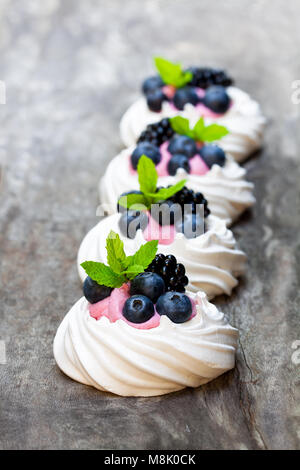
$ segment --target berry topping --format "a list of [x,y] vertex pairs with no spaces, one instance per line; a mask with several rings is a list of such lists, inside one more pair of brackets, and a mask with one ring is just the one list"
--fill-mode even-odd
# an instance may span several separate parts
[[183,219],[180,219],[175,222],[175,227],[177,231],[183,233],[185,237],[190,239],[195,238],[203,234],[205,230],[204,219],[199,215],[194,213],[190,213],[184,215]]
[[147,100],[147,104],[150,110],[154,112],[160,112],[162,107],[162,104],[164,100],[168,100],[166,96],[160,88],[158,88],[146,94]]
[[228,109],[230,105],[230,99],[224,87],[222,86],[213,86],[208,88],[203,99],[203,104],[216,113],[225,113]]
[[169,175],[174,176],[179,168],[185,169],[184,170],[188,173],[190,173],[190,166],[188,157],[182,154],[174,154],[172,158],[169,160],[167,168],[168,170]]
[[192,87],[186,86],[187,87],[180,88],[176,90],[173,100],[174,104],[178,110],[183,110],[185,104],[190,103],[194,105],[195,105],[199,102],[199,98],[196,92]]
[[136,171],[139,160],[142,155],[145,155],[152,160],[155,165],[156,165],[160,162],[161,158],[161,154],[158,147],[153,144],[149,142],[142,142],[144,143],[139,143],[133,152],[131,156],[131,162],[132,166]]
[[141,211],[136,211],[128,210],[122,214],[119,220],[119,227],[122,234],[128,238],[133,239],[135,238],[137,230],[141,229],[143,231],[145,230],[148,224],[148,217],[146,213]]
[[212,145],[205,145],[201,148],[199,152],[201,157],[209,168],[210,168],[215,164],[220,166],[223,167],[225,163],[226,158],[224,150],[220,147],[216,145],[210,144]]
[[143,323],[149,320],[154,314],[154,306],[151,300],[147,297],[143,295],[133,295],[127,299],[124,305],[123,310],[123,316],[129,321],[133,323]]
[[193,77],[190,83],[190,85],[205,89],[213,85],[220,85],[226,87],[232,85],[233,81],[226,73],[224,70],[209,68],[190,67],[188,70],[192,73]]
[[[166,201],[183,188],[186,180],[182,180],[166,188],[157,188],[157,181],[158,175],[154,164],[152,160],[144,155],[142,155],[139,160],[137,166],[138,178],[140,186],[141,194],[137,193],[133,193],[126,196],[121,196],[118,201],[119,206],[126,207],[129,211],[123,213],[119,221],[119,226],[123,234],[127,236],[129,225],[133,226],[130,231],[129,238],[134,238],[139,227],[143,230],[148,226],[148,216],[143,211],[150,210],[161,203]],[[169,221],[167,225],[171,225]]]
[[[119,199],[124,196],[127,196],[133,194],[142,194],[142,192],[137,190],[134,190],[130,191],[122,193]],[[118,203],[117,204],[117,212],[122,213],[126,212],[127,210],[126,208],[122,206]]]
[[177,263],[176,258],[172,255],[166,256],[160,253],[156,255],[154,259],[151,263],[146,270],[150,272],[155,273],[162,277],[165,283],[165,287],[167,291],[174,291],[183,292],[185,291],[185,287],[189,282],[187,277],[185,274],[185,268],[181,263]]
[[161,276],[155,273],[149,272],[145,272],[139,274],[135,277],[131,283],[130,290],[131,295],[137,294],[141,294],[147,297],[155,304],[157,300],[165,291],[165,285],[164,281]]
[[161,315],[167,315],[169,319],[175,323],[181,323],[185,322],[191,318],[192,312],[192,305],[191,301],[188,296],[183,293],[171,291],[160,296],[157,302],[156,307],[157,312]]
[[110,296],[112,289],[111,287],[108,287],[104,285],[100,285],[95,281],[88,276],[87,276],[84,282],[83,287],[83,293],[86,298],[89,302],[93,304],[98,302],[104,299],[109,296]]
[[158,75],[147,78],[147,79],[143,82],[142,89],[145,94],[151,93],[152,92],[157,89],[162,87],[164,84],[164,83],[159,75]]
[[171,202],[179,204],[182,208],[183,211],[185,205],[190,204],[192,204],[192,211],[190,212],[196,212],[196,205],[200,205],[203,204],[204,208],[204,217],[207,217],[210,213],[210,209],[209,211],[207,201],[204,197],[203,194],[199,192],[195,193],[192,189],[188,189],[185,185],[182,190],[177,192],[177,193],[170,198]]
[[165,259],[165,266],[166,266],[174,270],[176,270],[175,269],[177,265],[177,261],[175,257],[176,256],[169,254],[171,255],[167,255]]
[[197,148],[195,140],[185,135],[175,135],[171,140],[168,146],[168,151],[172,154],[182,154],[189,158],[192,158],[197,152]]
[[158,122],[153,124],[149,124],[146,128],[146,130],[142,132],[138,140],[138,143],[145,142],[145,141],[150,142],[159,147],[163,143],[168,140],[174,135],[174,131],[171,126],[170,122],[168,118],[165,118]]

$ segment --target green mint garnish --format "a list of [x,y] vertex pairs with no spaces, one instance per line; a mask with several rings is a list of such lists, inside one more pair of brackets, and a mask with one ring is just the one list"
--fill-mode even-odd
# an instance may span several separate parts
[[196,141],[207,142],[212,142],[220,139],[228,134],[229,132],[227,128],[218,124],[211,124],[206,126],[203,117],[199,119],[193,128],[190,128],[189,124],[189,120],[180,116],[174,117],[169,119],[169,120],[174,131],[179,134],[188,136]]
[[89,276],[100,285],[102,285],[113,288],[121,287],[126,280],[125,276],[122,274],[118,274],[113,271],[113,269],[103,263],[92,261],[86,261],[80,264],[87,274]]
[[170,187],[166,188],[162,188],[157,191],[157,185],[158,175],[153,161],[145,155],[142,155],[139,160],[137,167],[138,176],[141,194],[131,194],[121,197],[118,202],[122,207],[129,208],[132,210],[151,210],[151,205],[161,201],[163,201],[171,197],[182,189],[186,183],[186,179],[181,181]]
[[124,245],[118,234],[112,231],[111,231],[106,240],[107,260],[108,266],[100,262],[90,261],[86,261],[80,264],[87,274],[89,276],[100,285],[102,285],[113,288],[119,288],[125,283],[135,278],[140,273],[145,271],[145,270],[154,259],[157,251],[158,241],[154,240],[147,242],[139,248],[139,249],[134,255],[126,256],[124,249]]
[[193,76],[191,72],[183,70],[180,64],[175,64],[161,57],[155,57],[154,59],[155,65],[162,79],[165,84],[174,86],[174,87],[178,88],[182,87],[192,80]]
[[156,240],[152,240],[141,246],[139,249],[134,255],[127,257],[128,262],[131,269],[136,266],[142,266],[145,270],[153,260],[155,257],[157,250],[158,245],[158,241]]

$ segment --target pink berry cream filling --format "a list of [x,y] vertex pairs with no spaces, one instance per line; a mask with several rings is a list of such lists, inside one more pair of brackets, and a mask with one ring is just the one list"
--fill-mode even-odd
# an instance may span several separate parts
[[[203,104],[204,103],[199,102],[199,103],[194,106],[194,108],[198,111],[199,115],[205,118],[209,118],[216,119],[221,117],[226,113],[216,113]],[[163,86],[163,91],[168,98],[170,100],[172,100],[176,91],[177,90],[173,87],[169,86],[165,86],[164,88]],[[203,98],[205,94],[205,90],[200,88],[195,87],[195,90],[199,98]],[[174,105],[173,101],[170,101],[169,101],[169,104],[173,110],[177,111],[181,111]],[[231,100],[229,108],[229,110],[232,105],[232,100]]]
[[[167,168],[169,162],[171,158],[171,154],[168,150],[169,141],[166,141],[160,146],[161,160],[156,166],[156,170],[159,177],[170,176]],[[200,175],[204,175],[210,170],[209,168],[199,154],[195,154],[192,158],[189,159],[190,169],[190,174]],[[131,155],[129,155],[129,167],[130,173],[134,174],[138,173],[133,168],[131,162]],[[202,143],[198,143],[196,147],[200,148],[202,147]]]
[[144,239],[147,241],[158,240],[159,244],[166,245],[172,244],[175,238],[176,230],[174,225],[161,225],[152,217],[150,211],[147,212],[148,218],[148,224],[146,228],[143,233]]
[[[143,323],[134,323],[130,322],[124,317],[122,312],[125,302],[130,296],[129,289],[130,291],[130,284],[124,284],[120,288],[116,288],[112,291],[110,296],[94,304],[90,304],[88,305],[90,316],[97,320],[104,316],[108,318],[112,324],[118,320],[122,320],[131,326],[138,329],[151,329],[159,326],[161,316],[157,312],[154,305],[154,310],[155,312],[151,319]],[[194,300],[190,298],[192,305],[192,314],[190,319],[196,315],[196,306]]]

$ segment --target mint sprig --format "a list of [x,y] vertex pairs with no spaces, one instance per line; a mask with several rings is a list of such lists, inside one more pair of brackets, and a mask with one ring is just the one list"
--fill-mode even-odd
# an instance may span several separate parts
[[125,196],[121,196],[118,202],[122,207],[129,208],[132,210],[151,210],[151,205],[161,201],[163,201],[171,197],[182,189],[186,183],[186,179],[179,181],[175,185],[157,190],[157,185],[158,175],[153,161],[144,154],[140,158],[137,166],[138,178],[142,194],[130,194]]
[[105,265],[104,263],[92,261],[86,261],[80,264],[87,274],[89,276],[100,285],[102,285],[113,288],[121,287],[126,280],[125,275],[120,273],[115,273],[111,267]]
[[168,85],[171,85],[177,88],[181,88],[182,87],[192,80],[193,76],[191,72],[183,70],[180,64],[175,64],[161,57],[155,57],[154,59],[155,65],[164,83]]
[[156,254],[158,245],[158,241],[154,240],[147,242],[139,248],[139,249],[134,255],[126,256],[124,249],[124,245],[118,234],[112,231],[111,231],[106,240],[107,260],[108,266],[101,262],[90,261],[86,261],[81,264],[87,275],[89,276],[100,285],[102,285],[113,288],[119,288],[125,283],[135,278],[140,273],[145,271],[145,270],[153,260]]
[[212,142],[220,139],[225,136],[229,133],[228,129],[224,126],[215,123],[206,126],[203,117],[200,118],[194,126],[194,127],[190,129],[189,120],[180,116],[176,116],[169,119],[171,125],[174,131],[179,134],[188,136],[196,141],[207,142]]

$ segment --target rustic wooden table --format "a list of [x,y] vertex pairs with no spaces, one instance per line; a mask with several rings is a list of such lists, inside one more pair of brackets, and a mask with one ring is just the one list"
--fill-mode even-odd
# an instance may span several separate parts
[[[0,447],[6,449],[86,448],[121,449],[281,449],[300,448],[299,357],[295,348],[300,340],[299,313],[299,185],[300,105],[292,102],[292,82],[300,78],[299,55],[300,33],[299,25],[300,5],[296,0],[255,1],[237,0],[222,1],[137,0],[91,1],[54,0],[19,2],[15,0],[3,0],[0,5],[0,24],[1,80],[6,83],[6,104],[0,105],[1,204],[0,209],[0,344],[6,346],[6,364],[0,364]],[[96,223],[97,183],[107,163],[121,148],[118,127],[120,116],[138,95],[142,79],[153,72],[151,58],[155,53],[188,64],[208,64],[226,67],[235,78],[238,85],[259,100],[268,119],[264,150],[246,164],[250,180],[255,183],[256,207],[235,226],[234,231],[250,260],[247,273],[233,297],[217,299],[241,334],[236,369],[202,388],[149,399],[121,398],[102,393],[68,379],[56,367],[52,353],[52,341],[59,322],[81,294],[75,263],[77,249],[84,233]]]

